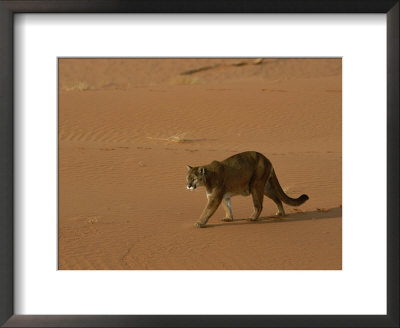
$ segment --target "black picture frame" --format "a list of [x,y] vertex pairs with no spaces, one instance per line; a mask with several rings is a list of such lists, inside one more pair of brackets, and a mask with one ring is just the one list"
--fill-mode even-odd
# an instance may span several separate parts
[[[185,327],[210,326],[251,327],[399,327],[399,141],[399,0],[222,0],[218,1],[210,0],[193,1],[183,0],[94,0],[87,1],[67,0],[30,0],[26,1],[14,0],[0,0],[0,236],[0,324],[6,327],[151,327],[166,326]],[[254,316],[208,315],[87,315],[14,315],[13,222],[14,208],[14,159],[13,68],[13,19],[15,13],[384,13],[387,17],[387,249],[387,315],[258,315]]]

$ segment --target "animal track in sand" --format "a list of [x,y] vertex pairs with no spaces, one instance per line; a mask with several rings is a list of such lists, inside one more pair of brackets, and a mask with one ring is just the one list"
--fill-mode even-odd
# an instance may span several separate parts
[[165,141],[169,143],[186,143],[193,142],[193,140],[187,138],[187,133],[185,132],[183,133],[179,133],[175,135],[171,136],[167,138],[162,138],[150,137],[146,137],[149,139],[159,141]]
[[152,137],[148,136],[147,138],[154,141],[159,141],[166,142],[169,144],[180,144],[187,143],[185,144],[191,143],[207,141],[214,141],[217,139],[203,138],[188,138],[188,132],[183,132],[185,133],[180,133],[167,137],[168,138]]
[[142,147],[140,146],[135,148],[140,149],[146,150],[153,149],[150,147]]
[[94,217],[89,217],[87,220],[88,223],[93,224],[98,222],[100,220],[98,219],[102,217],[99,216],[92,216]]
[[98,223],[102,216],[96,215],[91,216],[77,215],[79,216],[70,217],[69,219],[73,221],[78,221],[92,224],[97,223]]
[[185,149],[185,151],[193,152],[197,152],[199,150],[195,149]]
[[100,148],[99,150],[105,151],[109,151],[116,150],[115,148]]

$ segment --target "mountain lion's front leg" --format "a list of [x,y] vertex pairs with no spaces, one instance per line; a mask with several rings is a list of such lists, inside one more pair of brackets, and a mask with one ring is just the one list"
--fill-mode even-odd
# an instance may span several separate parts
[[221,202],[222,198],[222,194],[218,193],[212,193],[208,195],[208,202],[200,217],[200,219],[196,222],[194,226],[197,227],[204,227],[209,219],[214,213],[217,209]]

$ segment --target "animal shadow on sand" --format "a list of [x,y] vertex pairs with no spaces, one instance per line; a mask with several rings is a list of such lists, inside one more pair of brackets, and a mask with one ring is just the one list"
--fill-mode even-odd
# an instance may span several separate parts
[[318,220],[342,217],[342,207],[336,207],[321,211],[319,210],[304,212],[290,213],[283,217],[275,216],[265,216],[261,217],[256,221],[251,221],[247,218],[235,219],[231,222],[224,222],[213,224],[207,224],[204,228],[227,227],[232,227],[247,224],[253,225],[262,224],[266,224],[283,223],[299,221]]

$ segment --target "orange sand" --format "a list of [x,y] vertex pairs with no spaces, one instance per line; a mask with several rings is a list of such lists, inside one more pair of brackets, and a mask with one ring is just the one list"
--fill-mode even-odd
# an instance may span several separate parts
[[[250,59],[59,59],[59,269],[328,269],[342,269],[342,255],[341,86],[341,59],[266,59],[261,62]],[[186,164],[194,166],[210,163],[247,150],[254,150],[262,153],[271,160],[283,188],[292,198],[306,192],[311,199],[298,208],[284,205],[288,216],[282,219],[274,217],[276,205],[265,196],[261,221],[254,223],[245,220],[252,212],[252,197],[233,197],[232,202],[235,221],[230,223],[219,220],[225,215],[220,207],[204,229],[197,229],[193,227],[206,203],[205,189],[199,188],[192,192],[185,189]]]

